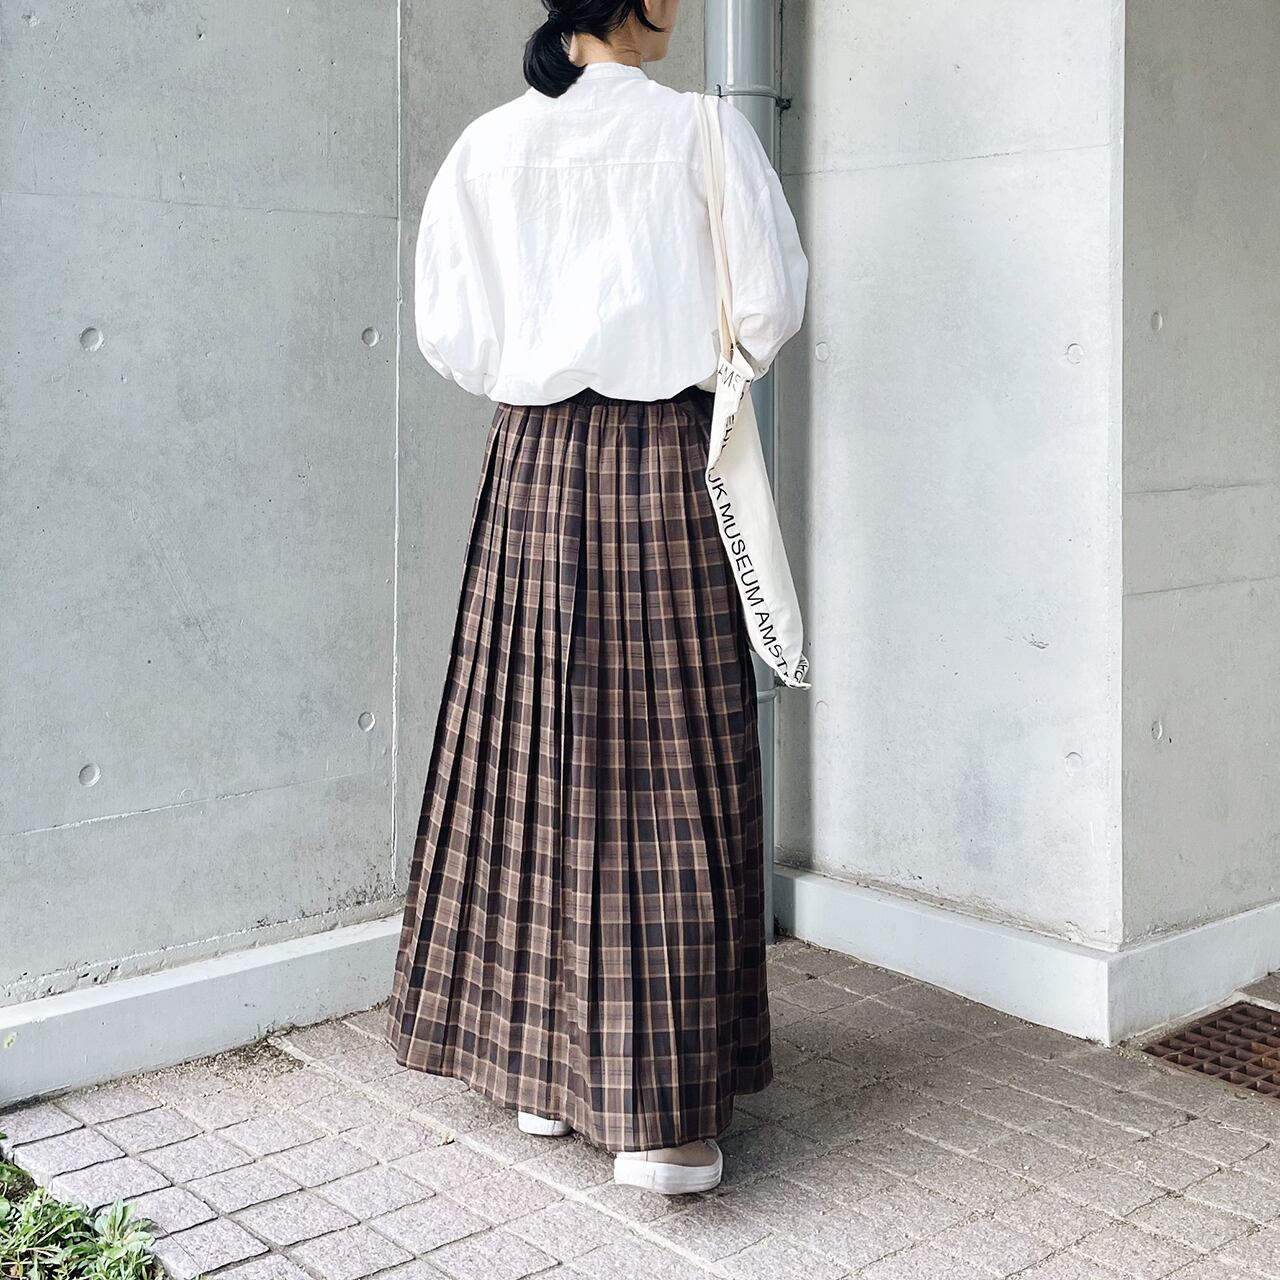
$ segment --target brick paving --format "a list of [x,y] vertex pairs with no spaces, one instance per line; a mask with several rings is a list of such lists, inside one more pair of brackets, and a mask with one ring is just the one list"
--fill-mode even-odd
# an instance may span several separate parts
[[1030,1280],[1253,1280],[1280,1277],[1280,1102],[1166,1066],[1132,1048],[1107,1049],[1019,1021],[935,988],[787,939],[770,953],[776,1081],[765,1093],[742,1099],[725,1146],[726,1178],[712,1194],[669,1199],[611,1183],[611,1157],[579,1141],[522,1136],[513,1117],[452,1081],[402,1070],[381,1037],[381,1009],[280,1035],[249,1049],[40,1102],[0,1116],[9,1155],[57,1194],[92,1205],[128,1198],[158,1224],[160,1258],[178,1280],[205,1275],[224,1280],[519,1280],[527,1276],[617,1280],[715,1276],[745,1280],[963,1280],[1015,1276]]

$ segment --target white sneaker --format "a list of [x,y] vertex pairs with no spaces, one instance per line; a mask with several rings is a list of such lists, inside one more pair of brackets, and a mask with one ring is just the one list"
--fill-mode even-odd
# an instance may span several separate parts
[[619,1153],[615,1155],[614,1183],[639,1187],[664,1195],[686,1194],[710,1190],[720,1183],[723,1170],[723,1155],[715,1140],[687,1144],[679,1148]]
[[518,1127],[521,1132],[537,1136],[552,1137],[566,1136],[572,1132],[571,1126],[564,1121],[546,1118],[535,1114],[521,1111],[518,1115]]

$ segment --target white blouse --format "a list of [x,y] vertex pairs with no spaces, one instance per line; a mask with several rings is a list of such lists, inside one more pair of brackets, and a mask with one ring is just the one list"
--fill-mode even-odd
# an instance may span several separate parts
[[[558,99],[529,90],[470,122],[451,148],[426,194],[416,245],[415,319],[418,344],[432,366],[470,392],[513,404],[550,404],[589,387],[613,398],[661,400],[695,384],[712,385],[718,360],[714,264],[703,181],[703,159],[693,96],[653,82],[640,67],[608,62],[587,64],[580,78]],[[738,340],[759,373],[765,371],[803,319],[808,264],[777,175],[746,116],[720,99],[725,151],[725,229]]]

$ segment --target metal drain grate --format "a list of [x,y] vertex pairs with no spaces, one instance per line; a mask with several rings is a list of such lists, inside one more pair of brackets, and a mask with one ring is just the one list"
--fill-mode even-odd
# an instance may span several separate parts
[[1246,1002],[1238,1002],[1179,1029],[1162,1039],[1145,1046],[1143,1051],[1170,1063],[1248,1088],[1267,1096],[1280,1097],[1280,1012]]

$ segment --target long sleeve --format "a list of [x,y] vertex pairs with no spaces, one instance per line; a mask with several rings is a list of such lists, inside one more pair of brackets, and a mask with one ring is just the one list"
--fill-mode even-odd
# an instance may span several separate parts
[[445,159],[430,186],[424,202],[415,248],[415,328],[419,347],[431,366],[472,394],[485,395],[490,390],[497,368],[502,335],[500,281],[488,246],[492,238],[484,228],[468,183],[459,177],[460,156],[468,141],[465,130]]
[[724,141],[725,173],[724,229],[733,298],[734,321],[739,343],[759,375],[767,371],[783,344],[799,330],[803,319],[808,276],[808,263],[781,182],[748,118],[722,98],[718,103]]

